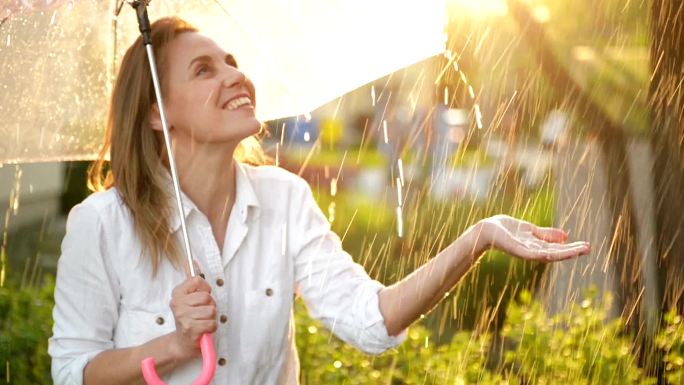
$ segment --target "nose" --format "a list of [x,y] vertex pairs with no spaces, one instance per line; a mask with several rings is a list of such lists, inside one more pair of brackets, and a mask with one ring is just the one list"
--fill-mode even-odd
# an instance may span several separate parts
[[224,78],[222,83],[225,88],[230,88],[244,84],[246,78],[244,74],[239,70],[233,67],[228,66],[224,72]]

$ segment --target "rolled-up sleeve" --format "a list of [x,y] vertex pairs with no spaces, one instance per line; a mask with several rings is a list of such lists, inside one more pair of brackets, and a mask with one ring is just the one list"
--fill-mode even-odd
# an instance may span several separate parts
[[343,250],[340,239],[330,228],[330,224],[316,204],[309,186],[304,180],[298,179],[291,200],[290,246],[295,258],[295,278],[298,291],[306,304],[310,316],[321,321],[339,338],[369,354],[379,354],[402,343],[406,337],[407,329],[396,336],[389,336],[379,305],[379,291],[384,287],[381,283],[370,278],[361,265],[355,263],[349,254]]
[[117,280],[106,254],[106,241],[101,220],[96,208],[91,205],[81,204],[74,207],[68,217],[66,234],[62,242],[61,255],[58,263],[53,314],[54,324],[52,337],[49,339],[48,352],[52,358],[52,375],[54,383],[60,385],[83,385],[83,371],[88,362],[101,352],[113,348],[113,333],[118,317],[118,302],[119,296]]

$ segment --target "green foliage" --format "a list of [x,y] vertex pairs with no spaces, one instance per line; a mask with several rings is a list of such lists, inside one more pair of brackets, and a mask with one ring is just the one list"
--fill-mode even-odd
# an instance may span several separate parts
[[524,292],[520,297],[520,301],[511,305],[508,309],[502,335],[516,347],[505,352],[505,361],[512,366],[514,373],[528,382],[536,384],[617,384],[655,384],[654,380],[646,377],[638,367],[631,351],[631,339],[625,332],[622,319],[609,320],[607,316],[612,302],[607,297],[602,304],[594,304],[594,295],[590,295],[578,305],[573,303],[567,311],[550,317],[539,302],[534,302],[529,292]]
[[[436,385],[471,384],[490,385],[557,384],[569,385],[608,384],[655,384],[655,379],[646,376],[637,365],[631,350],[632,340],[625,330],[621,319],[608,320],[609,298],[599,302],[592,295],[560,314],[549,316],[539,302],[532,300],[531,294],[525,291],[508,306],[504,325],[500,336],[463,330],[456,333],[445,343],[436,343],[432,332],[419,323],[411,326],[405,343],[378,356],[369,356],[339,340],[308,316],[301,300],[295,304],[296,340],[300,358],[302,384],[347,384]],[[47,353],[47,341],[51,334],[54,280],[48,279],[42,287],[0,288],[0,383],[19,384],[50,384],[50,359]],[[656,340],[663,353],[668,384],[682,384],[684,369],[684,330],[681,317],[674,310],[666,315],[663,329]],[[501,362],[496,363],[499,352],[502,356]]]
[[14,287],[0,287],[0,383],[19,384],[45,384],[50,383],[50,359],[47,353],[47,341],[52,331],[52,316],[54,279],[48,278],[46,283],[41,288],[27,287],[20,288]]
[[404,343],[396,349],[392,349],[379,356],[369,356],[337,339],[324,329],[320,323],[309,318],[301,301],[297,301],[296,310],[297,329],[296,340],[301,363],[302,385],[313,384],[402,384],[411,385],[454,384],[499,384],[503,376],[487,371],[485,363],[490,347],[490,335],[476,335],[469,332],[458,332],[449,344],[438,345],[432,342],[430,331],[421,325],[412,326]]
[[656,339],[657,346],[663,351],[664,355],[663,359],[665,367],[665,377],[668,383],[674,385],[679,385],[684,384],[684,324],[681,317],[674,308],[664,316],[664,325]]

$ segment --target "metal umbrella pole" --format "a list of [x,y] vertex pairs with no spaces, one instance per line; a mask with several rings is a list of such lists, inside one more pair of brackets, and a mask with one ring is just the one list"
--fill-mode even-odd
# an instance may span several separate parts
[[[172,150],[171,140],[166,119],[161,90],[153,49],[151,37],[151,27],[147,12],[147,6],[150,0],[136,0],[129,3],[136,11],[139,27],[147,54],[161,119],[165,143],[169,161],[169,166],[173,182],[179,217],[182,231],[185,250],[187,256],[190,275],[194,277],[195,273],[190,245],[181,198],[180,186]],[[210,383],[214,375],[216,367],[216,356],[211,333],[204,333],[199,341],[203,360],[202,369],[199,377],[191,385],[206,385]],[[142,373],[148,385],[165,385],[156,373],[154,357],[148,357],[142,361]]]

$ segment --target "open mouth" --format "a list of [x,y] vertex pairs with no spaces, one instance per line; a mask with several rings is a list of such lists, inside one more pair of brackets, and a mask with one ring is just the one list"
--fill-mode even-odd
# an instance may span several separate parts
[[246,96],[240,96],[229,101],[224,104],[223,109],[226,109],[232,111],[244,106],[252,106],[251,100]]

